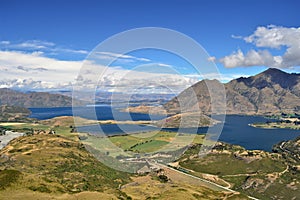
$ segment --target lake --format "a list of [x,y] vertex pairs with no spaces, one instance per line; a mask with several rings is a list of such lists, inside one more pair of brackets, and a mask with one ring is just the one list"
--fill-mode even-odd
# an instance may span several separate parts
[[[113,109],[108,105],[101,105],[103,106],[99,106],[93,107],[95,106],[78,107],[74,108],[76,115],[81,117],[90,119],[94,119],[93,114],[95,108],[95,110],[97,115],[97,119],[100,120],[109,120],[113,119],[121,121],[124,120],[134,120],[132,121],[141,120],[158,120],[164,118],[164,116],[158,115],[151,115],[139,113],[131,113],[129,117],[127,112],[120,112],[121,107],[117,107]],[[30,116],[31,118],[35,118],[43,120],[43,119],[47,119],[59,116],[72,116],[73,112],[72,107],[59,107],[55,108],[30,108],[30,109],[32,113]]]
[[[260,150],[271,151],[273,145],[281,141],[294,139],[300,135],[300,130],[282,129],[262,129],[249,126],[248,124],[259,122],[265,122],[270,119],[258,116],[227,115],[223,129],[221,134],[218,140],[233,144],[241,145],[249,150],[258,149]],[[128,117],[128,113],[120,112],[118,107],[113,109],[109,106],[98,106],[96,107],[81,107],[75,108],[76,115],[86,118],[93,119],[93,109],[96,109],[97,118],[100,120],[109,120],[113,119],[118,120],[134,120],[132,121],[141,120],[158,120],[164,118],[164,116],[154,115],[149,116],[148,114],[132,113]],[[104,125],[101,125],[101,128],[106,135],[111,135],[122,134],[130,132],[131,133],[153,130],[157,130],[157,128],[149,126],[133,125],[115,125],[108,124]],[[32,113],[30,117],[41,119],[47,119],[59,116],[73,116],[72,107],[64,107],[62,108],[31,108]],[[87,126],[78,128],[80,131],[94,133],[95,135],[99,131],[98,126]],[[207,128],[199,128],[197,133],[207,133]],[[189,133],[190,129],[182,129],[183,132]],[[177,131],[177,129],[164,129],[171,131]],[[218,129],[219,124],[214,127]]]

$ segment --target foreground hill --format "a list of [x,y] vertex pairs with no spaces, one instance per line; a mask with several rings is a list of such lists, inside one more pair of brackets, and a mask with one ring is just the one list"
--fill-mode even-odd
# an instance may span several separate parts
[[[1,88],[3,89],[0,89],[0,104],[4,104],[12,106],[29,107],[65,107],[72,106],[72,98],[70,97],[59,94],[53,94],[45,92],[35,92],[25,93],[5,88]],[[77,100],[76,104],[81,105],[84,103],[82,102]]]
[[19,190],[24,190],[28,192],[33,191],[44,193],[76,193],[84,191],[96,191],[102,193],[104,192],[116,196],[123,195],[117,191],[118,185],[129,182],[129,174],[116,171],[106,166],[99,162],[91,155],[85,149],[83,145],[75,141],[55,135],[35,135],[22,137],[12,140],[10,144],[0,151],[0,190],[6,189],[14,191]]
[[152,174],[145,176],[140,176],[117,171],[106,166],[98,161],[87,151],[81,143],[58,135],[35,135],[19,137],[13,140],[5,148],[0,151],[0,199],[18,199],[22,200],[31,199],[69,199],[73,200],[88,199],[158,199],[219,199],[248,199],[248,197],[237,192],[227,192],[211,189],[197,183],[197,179],[192,179],[177,172],[169,171],[164,172],[167,176],[161,176],[168,179],[160,179],[159,174]]
[[300,161],[299,156],[300,142],[300,138],[297,139],[283,142],[275,146],[274,151],[278,153],[271,153],[258,150],[246,150],[239,146],[227,144],[219,142],[216,144],[211,153],[203,157],[199,157],[198,155],[201,145],[195,145],[189,148],[177,163],[177,167],[182,168],[194,175],[210,180],[246,194],[253,196],[260,199],[299,199],[300,179]]
[[[203,80],[186,89],[176,97],[164,105],[165,109],[170,113],[179,113],[180,110],[187,111],[191,111],[196,110],[197,106],[205,113],[211,113],[211,100],[207,85],[208,84],[213,86],[213,92],[218,95],[219,90],[217,89],[224,87],[226,92],[226,98],[227,114],[275,114],[283,112],[291,113],[294,112],[300,112],[300,74],[289,74],[277,69],[271,68],[261,73],[247,78],[241,78],[235,79],[225,84],[223,84],[216,80]],[[194,92],[198,99],[193,100],[190,95]],[[215,103],[218,107],[219,100],[223,100],[220,94],[220,99],[217,99]]]

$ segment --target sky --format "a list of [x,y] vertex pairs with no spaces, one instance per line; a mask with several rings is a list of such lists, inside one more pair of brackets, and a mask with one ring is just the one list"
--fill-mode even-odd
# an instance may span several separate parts
[[[299,72],[300,60],[300,18],[299,11],[300,3],[296,0],[227,0],[104,0],[94,1],[86,0],[42,1],[0,0],[0,62],[1,76],[0,87],[8,87],[26,90],[59,89],[71,88],[75,81],[81,80],[84,85],[92,81],[84,80],[78,75],[84,64],[103,69],[104,65],[95,66],[91,57],[97,53],[103,59],[117,59],[100,79],[105,87],[110,89],[118,85],[122,85],[126,87],[134,82],[140,84],[144,83],[162,85],[174,90],[179,91],[201,79],[190,63],[183,59],[170,53],[156,50],[143,50],[129,53],[125,55],[105,51],[97,52],[97,45],[114,35],[132,29],[146,27],[158,27],[170,29],[180,32],[191,38],[201,45],[208,54],[207,59],[215,63],[221,76],[217,76],[213,73],[207,74],[207,78],[218,78],[222,83],[241,76],[250,76],[261,72],[269,67],[279,68],[287,72]],[[126,77],[130,71],[132,77],[139,77],[138,81]],[[149,70],[140,73],[139,69],[145,69]],[[136,69],[136,65],[145,67]],[[150,78],[153,83],[149,83]]]

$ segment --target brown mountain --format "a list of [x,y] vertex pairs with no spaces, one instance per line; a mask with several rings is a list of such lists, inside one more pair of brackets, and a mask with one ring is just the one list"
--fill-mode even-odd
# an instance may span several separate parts
[[[59,94],[53,94],[45,92],[35,92],[25,93],[5,88],[1,89],[0,90],[0,105],[8,105],[12,106],[29,107],[63,107],[72,106],[72,98],[70,97]],[[75,103],[79,105],[84,103],[83,102],[77,101]]]
[[[277,69],[271,68],[261,73],[247,78],[242,77],[231,81],[225,84],[223,84],[216,80],[202,80],[185,90],[166,104],[164,106],[169,113],[174,113],[195,111],[198,106],[201,111],[207,114],[211,113],[211,101],[212,99],[207,86],[213,86],[211,92],[217,98],[213,98],[215,107],[219,107],[224,99],[220,92],[222,87],[225,88],[226,94],[226,110],[228,114],[273,114],[283,112],[291,113],[294,112],[300,113],[300,74],[290,74]],[[192,98],[194,94],[196,98]]]
[[13,106],[4,105],[0,105],[0,121],[4,121],[5,122],[9,121],[18,122],[26,122],[32,120],[27,118],[31,113],[31,111],[26,108]]

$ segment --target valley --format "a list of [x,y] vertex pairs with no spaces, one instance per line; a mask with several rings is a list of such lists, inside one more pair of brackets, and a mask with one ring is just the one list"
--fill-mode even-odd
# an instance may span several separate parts
[[[214,188],[192,185],[188,182],[182,182],[181,178],[174,178],[168,171],[166,174],[169,180],[163,184],[158,178],[160,174],[152,173],[149,175],[139,176],[123,172],[116,171],[106,166],[94,158],[79,141],[80,136],[76,133],[72,133],[68,123],[64,122],[54,135],[42,133],[26,136],[22,136],[11,141],[6,147],[1,150],[0,181],[0,195],[6,195],[14,191],[11,197],[15,199],[45,198],[62,199],[108,198],[117,199],[128,199],[153,198],[168,199],[172,197],[172,194],[182,196],[188,195],[190,199],[209,198],[225,198],[233,199],[242,198],[247,199],[247,197],[237,193],[217,191]],[[118,138],[113,137],[112,140],[118,145],[131,147],[129,146],[142,143],[139,140],[134,140],[121,136]],[[161,132],[154,140],[158,140],[172,138],[174,134],[168,136]],[[136,146],[136,150],[132,149],[134,151],[147,151],[146,147],[140,146]],[[16,124],[18,130],[27,127],[23,124]],[[47,130],[47,126],[39,125],[35,128]],[[201,135],[195,142],[201,142]],[[92,148],[96,145],[91,144]]]
[[[169,161],[169,167],[158,163],[153,165],[160,165],[160,172],[145,172],[139,175],[116,171],[106,166],[94,158],[86,149],[87,145],[92,148],[98,149],[100,154],[110,152],[109,156],[122,159],[121,154],[114,154],[114,149],[107,149],[101,138],[72,131],[74,124],[72,117],[59,117],[41,121],[37,124],[23,123],[10,123],[2,124],[2,128],[21,131],[26,131],[29,127],[33,128],[34,135],[22,136],[11,141],[6,147],[1,150],[1,170],[0,181],[2,188],[0,194],[4,195],[8,192],[14,190],[15,199],[18,199],[18,192],[29,196],[36,195],[37,198],[52,198],[56,199],[76,198],[80,199],[96,197],[126,199],[153,198],[166,199],[171,198],[173,193],[177,195],[190,196],[190,199],[212,198],[249,199],[248,195],[261,199],[272,197],[279,199],[285,199],[287,193],[291,199],[298,196],[297,190],[300,185],[298,181],[299,159],[293,156],[299,155],[299,138],[280,144],[274,148],[274,153],[255,150],[246,150],[242,147],[219,142],[215,144],[211,152],[207,155],[202,157],[198,153],[203,141],[204,135],[194,135],[192,143],[184,153],[177,160]],[[192,135],[184,134],[178,136],[173,132],[150,132],[131,135],[123,135],[108,137],[109,141],[125,151],[148,154],[145,159],[151,162],[151,154],[154,158],[154,164],[159,157],[164,158],[163,154],[152,153],[167,145],[176,137],[181,137],[174,150],[168,149],[169,153],[179,148],[184,148],[185,141],[190,139]],[[166,183],[162,183],[157,177],[162,174],[169,178]],[[91,120],[80,119],[83,124],[90,124]],[[52,129],[56,130],[54,135],[47,133]],[[191,175],[201,179],[187,178]],[[16,181],[7,183],[7,179]],[[200,180],[206,180],[212,183],[206,183]],[[34,130],[45,130],[39,133]],[[31,176],[38,173],[40,176]],[[221,186],[217,187],[212,184]]]

